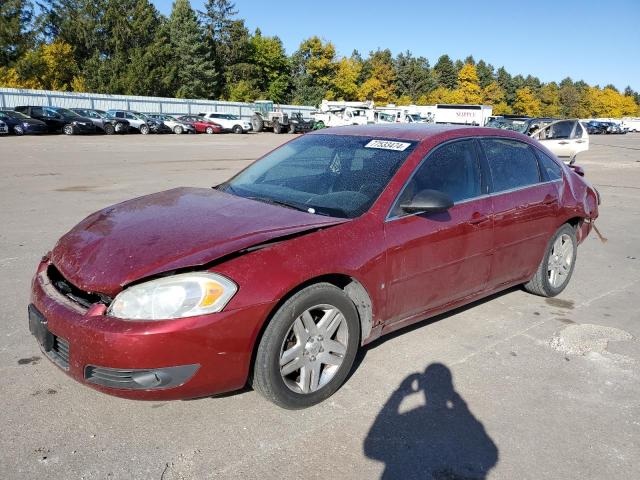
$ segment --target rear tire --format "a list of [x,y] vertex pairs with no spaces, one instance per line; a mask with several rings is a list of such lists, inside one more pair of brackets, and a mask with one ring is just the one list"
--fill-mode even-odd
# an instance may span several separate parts
[[571,225],[565,224],[558,229],[549,242],[543,258],[535,274],[531,280],[524,285],[524,289],[530,293],[545,297],[554,297],[561,293],[569,283],[574,269],[577,257],[577,242],[575,229]]
[[253,116],[251,121],[253,130],[255,132],[262,132],[264,127],[264,121],[261,116],[257,114]]
[[277,311],[266,327],[257,349],[252,381],[253,388],[268,400],[285,409],[300,409],[309,407],[330,397],[345,381],[352,367],[360,341],[360,323],[355,305],[341,289],[328,283],[318,283],[305,288],[288,299]]
[[103,128],[106,135],[113,135],[115,132],[116,131],[114,125],[110,124],[106,124]]

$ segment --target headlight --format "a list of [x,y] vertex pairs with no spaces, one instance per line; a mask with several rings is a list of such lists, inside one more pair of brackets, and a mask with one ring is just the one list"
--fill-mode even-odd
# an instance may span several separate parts
[[118,318],[136,320],[161,320],[181,318],[212,313],[221,311],[237,291],[237,285],[230,280],[220,275],[206,272],[193,272],[166,277],[132,286],[117,295],[108,310],[108,314]]
[[29,123],[25,122],[22,123],[23,127],[27,128],[29,127]]

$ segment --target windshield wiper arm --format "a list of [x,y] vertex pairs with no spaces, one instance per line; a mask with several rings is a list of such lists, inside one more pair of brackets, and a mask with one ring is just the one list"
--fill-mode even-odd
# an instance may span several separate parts
[[248,198],[253,200],[260,201],[266,203],[277,205],[296,210],[301,211],[308,213],[313,213],[309,211],[310,207],[301,206],[301,205],[294,204],[279,200],[257,196],[249,196]]

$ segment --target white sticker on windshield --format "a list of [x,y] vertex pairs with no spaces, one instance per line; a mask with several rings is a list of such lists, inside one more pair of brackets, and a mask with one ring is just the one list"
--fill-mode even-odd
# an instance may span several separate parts
[[411,143],[400,142],[383,140],[372,140],[367,144],[366,143],[365,148],[371,148],[391,150],[399,151],[403,151],[409,147]]

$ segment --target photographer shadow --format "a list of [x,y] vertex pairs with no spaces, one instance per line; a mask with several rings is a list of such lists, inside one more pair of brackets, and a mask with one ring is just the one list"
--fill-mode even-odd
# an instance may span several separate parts
[[484,479],[498,461],[498,448],[486,432],[482,423],[473,416],[465,402],[454,389],[451,372],[445,365],[435,363],[428,366],[424,373],[413,374],[404,379],[399,388],[394,392],[378,415],[364,442],[364,451],[367,457],[385,463],[385,468],[382,478],[387,479],[477,480]]

